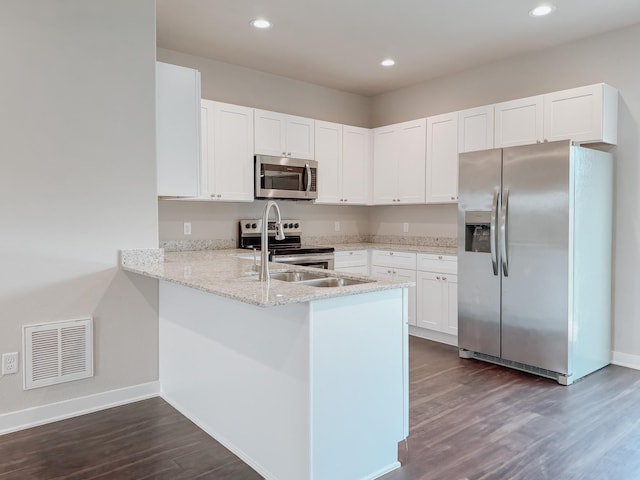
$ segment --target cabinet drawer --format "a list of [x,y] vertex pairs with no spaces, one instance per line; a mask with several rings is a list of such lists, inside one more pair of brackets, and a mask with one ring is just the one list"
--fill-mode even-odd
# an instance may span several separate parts
[[421,271],[440,272],[442,273],[457,274],[457,257],[453,255],[420,254],[417,254],[417,269]]
[[403,252],[384,250],[372,250],[372,265],[395,267],[397,268],[414,269],[416,268],[416,254],[409,252]]
[[354,250],[352,251],[334,251],[334,262],[335,268],[341,268],[357,266],[368,266],[368,250]]

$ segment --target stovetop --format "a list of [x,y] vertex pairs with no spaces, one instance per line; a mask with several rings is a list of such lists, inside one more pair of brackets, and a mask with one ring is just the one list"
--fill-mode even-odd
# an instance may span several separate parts
[[[301,241],[302,229],[300,220],[295,220],[287,219],[282,221],[285,238],[281,240],[275,240],[275,221],[269,221],[268,229],[269,241],[269,251],[274,255],[301,255],[312,254],[331,253],[335,251],[334,247],[314,246],[302,246]],[[261,243],[262,219],[244,219],[239,222],[240,235],[239,233],[239,247],[243,248],[260,250]]]

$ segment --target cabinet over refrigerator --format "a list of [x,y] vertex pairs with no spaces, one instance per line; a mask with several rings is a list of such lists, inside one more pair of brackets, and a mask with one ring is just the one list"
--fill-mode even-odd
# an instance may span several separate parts
[[564,141],[460,154],[459,160],[458,255],[459,287],[459,345],[461,358],[476,358],[552,378],[566,385],[610,363],[610,350],[612,196],[613,162],[609,153],[572,145],[570,141]]

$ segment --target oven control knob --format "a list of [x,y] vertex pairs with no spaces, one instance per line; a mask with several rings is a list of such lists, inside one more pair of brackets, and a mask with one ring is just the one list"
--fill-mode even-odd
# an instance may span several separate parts
[[250,225],[252,224],[248,223],[246,225],[245,223],[245,228],[248,229],[252,226]]
[[294,229],[295,227],[297,229],[299,226],[298,222],[297,224],[296,222],[294,225]]
[[288,228],[293,228],[293,224],[291,223],[289,223],[288,226]]
[[257,225],[258,224],[255,223],[251,224],[251,228],[255,229],[256,227],[257,229]]

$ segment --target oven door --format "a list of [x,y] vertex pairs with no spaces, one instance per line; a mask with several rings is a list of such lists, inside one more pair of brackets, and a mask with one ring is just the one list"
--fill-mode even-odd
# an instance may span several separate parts
[[323,269],[333,270],[334,266],[334,257],[333,253],[323,253],[321,254],[308,254],[286,255],[272,255],[271,260],[270,261],[287,264],[312,267]]
[[278,157],[259,155],[255,156],[255,198],[309,199],[317,199],[317,162],[312,160],[306,160],[283,157]]

